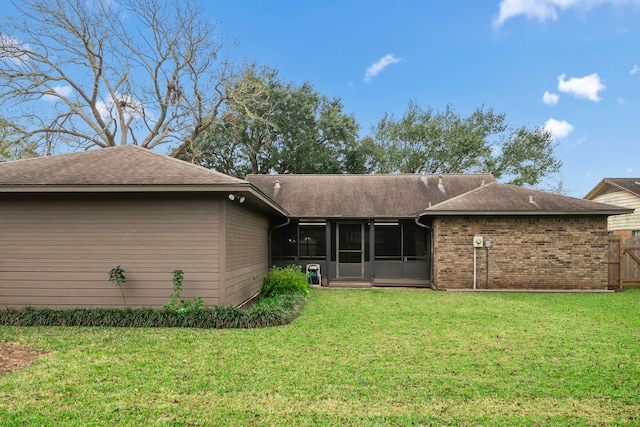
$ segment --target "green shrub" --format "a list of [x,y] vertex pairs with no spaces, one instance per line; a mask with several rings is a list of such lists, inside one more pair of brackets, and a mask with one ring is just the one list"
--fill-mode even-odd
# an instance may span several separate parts
[[309,286],[306,276],[299,265],[291,265],[284,268],[275,266],[270,269],[263,279],[263,284],[259,296],[262,298],[268,298],[279,295],[291,293],[301,293],[305,296],[309,296]]
[[[164,305],[164,310],[175,313],[179,315],[183,315],[189,312],[199,312],[204,308],[203,299],[198,296],[193,297],[193,299],[189,300],[180,299],[182,291],[184,275],[183,271],[178,269],[173,271],[173,283],[174,289],[169,302]],[[181,303],[177,303],[179,299]]]
[[111,308],[53,309],[28,307],[21,309],[0,309],[0,325],[11,326],[53,326],[128,327],[180,327],[203,328],[256,328],[288,324],[296,318],[307,300],[301,293],[290,293],[266,299],[246,309],[223,306],[203,307],[198,310],[173,311],[144,308],[125,309]]
[[119,287],[123,300],[125,308],[127,308],[127,305],[124,293],[122,288],[122,284],[126,282],[125,271],[118,265],[110,270],[109,275],[109,281],[113,283],[114,285]]
[[0,309],[0,325],[13,326],[92,326],[115,327],[182,327],[205,328],[252,328],[283,325],[289,323],[295,319],[304,305],[309,292],[309,288],[306,277],[299,266],[291,266],[284,268],[273,267],[264,279],[258,302],[245,309],[223,306],[204,307],[202,298],[196,296],[190,300],[180,300],[184,273],[180,270],[173,271],[174,290],[169,302],[160,310],[148,308],[95,308],[55,309],[26,307],[22,309]]

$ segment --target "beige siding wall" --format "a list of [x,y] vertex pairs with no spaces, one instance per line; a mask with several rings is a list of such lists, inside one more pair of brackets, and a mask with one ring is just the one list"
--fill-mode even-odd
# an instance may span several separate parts
[[92,306],[121,307],[123,303],[119,289],[108,281],[108,271],[119,264],[126,272],[127,281],[123,286],[127,302],[131,306],[161,307],[168,301],[172,291],[172,271],[179,268],[185,272],[183,297],[202,296],[207,305],[218,304],[218,284],[220,279],[219,252],[219,217],[223,202],[196,195],[135,195],[113,194],[91,195],[72,194],[68,195],[3,195],[0,204],[0,307],[11,306],[87,307]]
[[631,230],[640,230],[640,197],[636,196],[624,191],[618,191],[600,195],[593,199],[595,201],[637,210],[634,213],[630,214],[610,216],[608,220],[608,230],[613,231],[629,231],[629,237]]
[[[434,285],[439,288],[473,288],[473,255],[472,236],[481,236],[492,243],[488,253],[483,247],[477,250],[476,288],[555,289],[607,289],[607,243],[606,218],[602,216],[540,216],[536,217],[444,217],[434,219]],[[485,267],[488,254],[489,268]]]
[[228,201],[226,205],[225,248],[225,304],[230,305],[237,305],[251,297],[259,291],[261,284],[261,277],[268,271],[268,220],[262,216],[250,210],[248,206]]

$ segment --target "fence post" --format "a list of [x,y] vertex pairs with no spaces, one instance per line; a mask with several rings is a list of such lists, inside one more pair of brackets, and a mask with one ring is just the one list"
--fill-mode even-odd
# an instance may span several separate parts
[[622,244],[620,236],[608,236],[607,273],[607,287],[611,290],[622,290],[622,281],[624,272],[623,267],[623,257]]

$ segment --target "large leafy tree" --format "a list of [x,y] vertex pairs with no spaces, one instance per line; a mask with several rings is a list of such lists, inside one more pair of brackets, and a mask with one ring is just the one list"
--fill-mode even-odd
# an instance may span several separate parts
[[253,67],[245,72],[242,79],[236,83],[244,88],[235,91],[252,94],[250,103],[243,100],[238,104],[233,98],[227,101],[225,110],[215,125],[207,132],[201,135],[198,142],[182,157],[218,171],[243,178],[247,173],[342,173],[344,156],[355,148],[358,126],[353,116],[343,113],[343,107],[339,99],[331,99],[316,92],[309,83],[299,85],[279,79],[275,70],[264,69],[260,70]]
[[536,185],[544,178],[558,171],[561,163],[553,154],[554,144],[549,133],[539,129],[529,129],[525,127],[512,127],[507,124],[505,115],[495,113],[492,109],[478,108],[466,117],[461,116],[448,106],[443,112],[435,112],[430,109],[424,110],[413,101],[408,104],[407,111],[399,118],[386,114],[374,130],[374,139],[383,149],[384,156],[380,161],[380,170],[386,172],[415,173],[462,173],[485,172],[492,173],[497,179],[517,185]]
[[21,132],[19,130],[15,125],[0,117],[0,162],[4,161],[22,159],[20,158],[38,157],[37,148],[35,144],[27,140],[16,141],[16,139]]
[[385,155],[384,148],[375,142],[371,136],[367,136],[362,139],[357,141],[352,144],[344,147],[341,157],[342,163],[341,167],[343,173],[354,174],[369,174],[384,171],[385,163],[384,165]]
[[48,152],[59,143],[74,148],[105,147],[134,143],[147,148],[153,148],[164,144],[177,145],[175,153],[181,153],[214,124],[222,104],[232,95],[238,102],[242,94],[230,94],[227,89],[236,76],[230,65],[220,59],[222,41],[216,30],[216,24],[202,17],[202,8],[197,0],[120,0],[116,2],[97,0],[21,0],[13,2],[18,15],[3,20],[0,26],[0,103],[4,116],[23,130],[17,141],[31,140]]

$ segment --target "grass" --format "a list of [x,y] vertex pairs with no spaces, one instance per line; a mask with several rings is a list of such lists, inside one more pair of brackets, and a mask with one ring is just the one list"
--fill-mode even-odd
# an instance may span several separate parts
[[286,326],[246,330],[158,329],[55,327],[0,327],[0,341],[16,341],[39,350],[54,350],[23,371],[0,376],[0,425],[138,425],[161,426],[206,425],[348,425],[357,426],[394,425],[639,425],[640,417],[640,289],[613,294],[479,294],[408,290],[314,290],[299,318]]

